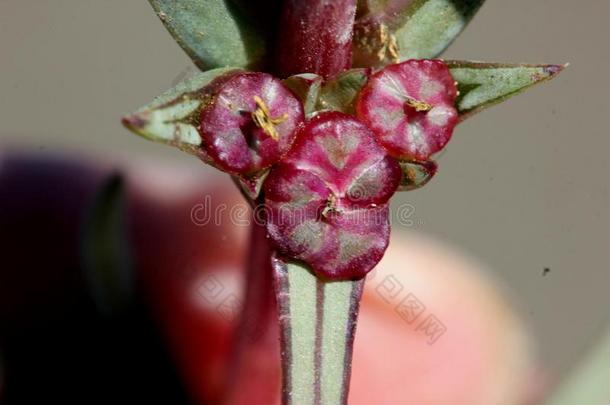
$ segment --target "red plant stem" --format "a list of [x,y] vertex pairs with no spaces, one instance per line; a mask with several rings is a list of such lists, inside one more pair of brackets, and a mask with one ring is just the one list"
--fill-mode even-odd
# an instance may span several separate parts
[[356,9],[356,0],[286,0],[283,9],[276,51],[276,70],[280,77],[286,77],[294,74],[305,73],[315,73],[325,77],[333,76],[351,67],[353,27]]
[[[225,394],[224,404],[238,405],[243,404],[258,405],[276,403],[280,390],[280,361],[278,336],[279,332],[277,308],[273,285],[273,276],[271,264],[271,256],[272,250],[267,239],[265,226],[253,221],[251,231],[245,294],[242,310],[235,340]],[[273,381],[277,381],[277,389],[268,389]],[[261,391],[260,387],[266,387]]]

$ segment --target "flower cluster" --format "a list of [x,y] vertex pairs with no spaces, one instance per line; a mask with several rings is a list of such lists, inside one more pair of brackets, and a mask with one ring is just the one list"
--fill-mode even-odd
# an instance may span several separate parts
[[[268,210],[267,227],[269,235],[281,253],[293,259],[307,263],[318,276],[330,279],[360,279],[379,262],[388,244],[390,231],[388,200],[399,189],[413,189],[426,182],[436,171],[436,165],[429,160],[431,155],[442,149],[451,137],[458,115],[454,105],[457,92],[456,85],[445,63],[439,60],[411,60],[389,66],[372,75],[359,92],[356,103],[356,116],[334,111],[316,111],[306,119],[302,101],[278,79],[268,74],[239,71],[219,76],[202,90],[205,95],[199,118],[200,156],[206,161],[246,182],[253,178],[264,179],[261,197]],[[418,177],[416,167],[427,169],[427,176]]]

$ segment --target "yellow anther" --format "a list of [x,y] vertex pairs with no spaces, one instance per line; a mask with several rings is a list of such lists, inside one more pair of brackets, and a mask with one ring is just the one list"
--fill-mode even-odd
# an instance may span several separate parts
[[279,135],[275,126],[276,125],[281,123],[288,119],[288,114],[284,113],[281,117],[273,118],[271,117],[269,109],[261,98],[257,96],[254,96],[254,100],[258,108],[251,114],[252,118],[256,125],[260,128],[273,139],[278,142]]
[[418,112],[424,112],[429,111],[434,107],[430,104],[410,97],[408,97],[405,103],[409,106],[413,108]]
[[397,63],[399,62],[399,58],[398,47],[396,39],[394,35],[390,34],[389,39],[387,45],[387,51],[389,55],[390,59],[393,63]]
[[399,58],[398,47],[397,43],[396,38],[393,34],[389,32],[388,27],[384,24],[380,24],[378,28],[378,36],[379,48],[377,52],[377,57],[380,62],[384,61],[387,58],[390,62],[395,63],[399,62]]
[[322,211],[322,216],[326,218],[327,218],[333,213],[339,213],[340,211],[336,206],[336,198],[332,193],[328,198],[325,205],[324,209]]

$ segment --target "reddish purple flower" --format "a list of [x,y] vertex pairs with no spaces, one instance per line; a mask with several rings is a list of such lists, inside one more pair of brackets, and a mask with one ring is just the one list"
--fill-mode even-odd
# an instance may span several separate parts
[[277,79],[265,73],[241,72],[228,77],[222,77],[210,85],[211,92],[210,99],[201,112],[200,128],[205,154],[204,158],[222,170],[234,174],[249,176],[255,174],[277,162],[289,151],[295,138],[296,129],[304,118],[303,108],[300,101]]
[[390,230],[388,201],[398,187],[401,177],[401,167],[375,142],[373,133],[361,122],[345,113],[327,112],[320,114],[307,123],[298,133],[294,147],[282,162],[269,173],[264,186],[268,219],[267,229],[270,236],[281,252],[294,259],[301,260],[310,265],[317,275],[330,279],[352,279],[361,278],[379,262],[388,244]]
[[399,159],[425,161],[433,154],[441,150],[450,139],[458,120],[458,114],[454,104],[457,94],[457,88],[446,64],[439,60],[410,60],[405,62],[388,66],[372,76],[361,92],[357,105],[357,116],[372,129],[379,143],[386,148],[391,155]]

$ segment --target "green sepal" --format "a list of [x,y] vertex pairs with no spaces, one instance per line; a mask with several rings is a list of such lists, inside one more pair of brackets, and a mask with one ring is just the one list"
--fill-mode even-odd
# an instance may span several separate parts
[[305,114],[310,115],[320,111],[338,111],[350,114],[355,114],[355,103],[362,87],[365,85],[371,73],[370,68],[356,68],[345,71],[326,81],[320,76],[313,74],[301,74],[288,77],[283,82],[293,93],[299,97],[304,106]]
[[402,177],[397,191],[410,191],[418,189],[426,185],[435,175],[438,169],[437,163],[433,161],[422,162],[408,161],[398,161],[402,171]]
[[149,0],[156,13],[172,36],[191,58],[200,69],[205,70],[230,66],[235,66],[254,70],[263,66],[266,61],[268,48],[263,30],[255,24],[256,20],[247,14],[244,9],[226,0]]
[[261,195],[262,187],[266,178],[271,170],[267,169],[261,172],[249,177],[231,176],[234,182],[238,187],[243,196],[251,205],[255,206],[256,203]]
[[319,111],[327,110],[338,111],[350,114],[355,114],[355,103],[362,87],[366,84],[371,72],[369,68],[357,68],[348,70],[325,82],[320,90],[316,109]]
[[305,73],[291,76],[283,80],[283,84],[293,92],[302,102],[305,114],[308,115],[315,112],[323,79],[321,76],[310,73]]
[[460,119],[463,120],[484,109],[504,101],[536,84],[552,79],[568,65],[538,65],[516,64],[505,64],[458,61],[446,61],[457,84],[459,95],[456,101],[456,106],[460,115]]

